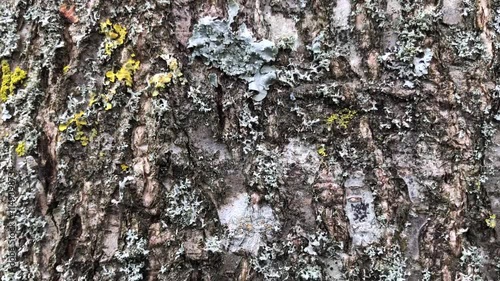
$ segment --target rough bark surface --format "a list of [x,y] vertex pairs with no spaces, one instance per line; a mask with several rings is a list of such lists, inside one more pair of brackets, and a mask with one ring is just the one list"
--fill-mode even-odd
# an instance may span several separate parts
[[3,0],[0,4],[1,113],[0,128],[0,275],[3,280],[482,280],[500,280],[500,156],[498,56],[500,29],[500,2],[484,0],[364,0],[257,0],[253,1],[193,0]]

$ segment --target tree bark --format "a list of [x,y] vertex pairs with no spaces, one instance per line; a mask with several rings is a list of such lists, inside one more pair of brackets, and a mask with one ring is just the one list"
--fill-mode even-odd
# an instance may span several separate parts
[[0,5],[0,58],[2,62],[0,141],[0,247],[2,280],[482,280],[500,280],[500,188],[500,153],[498,63],[497,53],[500,33],[500,2],[484,0],[409,1],[405,0],[289,0],[221,1],[183,0],[70,0],[4,0]]

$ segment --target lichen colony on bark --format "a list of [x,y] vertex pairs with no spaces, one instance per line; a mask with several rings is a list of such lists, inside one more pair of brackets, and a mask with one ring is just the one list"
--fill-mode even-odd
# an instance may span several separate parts
[[500,1],[445,0],[441,1],[377,0],[229,0],[225,1],[177,0],[5,0],[0,3],[0,275],[3,280],[456,280],[500,280],[500,194],[499,190],[500,146],[500,82],[497,76],[500,29]]

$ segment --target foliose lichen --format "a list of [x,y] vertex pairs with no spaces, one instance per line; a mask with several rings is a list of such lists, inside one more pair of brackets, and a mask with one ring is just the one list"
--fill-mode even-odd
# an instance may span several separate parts
[[497,215],[493,214],[491,215],[486,219],[485,220],[487,226],[491,228],[495,228],[496,226],[496,216]]
[[383,55],[379,56],[379,61],[383,64],[386,69],[395,71],[399,78],[405,79],[405,85],[410,88],[415,87],[412,81],[427,74],[429,66],[433,56],[433,52],[431,48],[425,48],[423,43],[428,33],[432,28],[432,23],[439,15],[432,12],[428,12],[420,9],[415,9],[414,15],[404,20],[400,19],[395,24],[398,36],[395,45],[385,52]]
[[357,111],[345,108],[340,111],[336,113],[331,114],[326,120],[326,124],[330,126],[335,125],[336,125],[343,129],[346,129],[353,118],[357,115]]
[[463,246],[463,247],[460,259],[461,272],[458,273],[460,280],[483,280],[481,273],[481,269],[483,268],[485,263],[488,259],[485,252],[482,249],[475,246]]
[[107,56],[111,56],[113,51],[120,46],[123,45],[126,38],[127,32],[126,28],[119,24],[114,24],[108,19],[100,24],[100,32],[106,36],[104,43],[104,52]]
[[106,76],[109,80],[109,81],[113,83],[117,80],[125,83],[126,86],[131,87],[133,84],[133,77],[134,73],[139,69],[140,63],[139,61],[134,59],[135,55],[132,55],[123,65],[117,72],[109,71],[106,72]]
[[286,167],[280,161],[276,161],[282,157],[277,148],[273,149],[270,149],[263,145],[257,145],[255,150],[258,154],[254,161],[255,165],[250,182],[249,184],[265,194],[264,197],[267,201],[276,203],[280,197],[279,189],[281,184],[282,183],[286,173]]
[[17,41],[19,40],[19,36],[17,33],[16,15],[19,13],[16,13],[14,5],[10,5],[7,3],[2,3],[0,6],[0,34],[2,34],[2,40],[0,40],[0,57],[7,57],[11,55],[15,51],[17,47]]
[[15,150],[17,155],[21,157],[25,155],[26,153],[26,143],[23,141],[22,141],[17,144],[19,145],[17,145]]
[[151,96],[157,96],[160,94],[159,90],[164,89],[171,84],[175,84],[179,83],[184,84],[186,80],[183,75],[179,61],[175,57],[168,55],[161,56],[167,63],[168,67],[168,71],[158,73],[154,75],[148,80],[148,84],[153,86],[154,89]]
[[197,86],[197,87],[190,86],[190,87],[187,94],[189,98],[191,98],[195,106],[199,112],[207,112],[212,111],[212,109],[208,103],[208,102],[204,100],[204,96],[201,91],[201,86]]
[[203,217],[205,211],[205,207],[201,195],[197,190],[193,188],[191,181],[187,179],[174,185],[171,191],[167,193],[166,199],[167,201],[167,208],[165,214],[169,221],[181,227],[186,227],[193,226],[197,224],[204,224]]
[[202,17],[194,27],[193,34],[188,43],[188,47],[193,49],[192,57],[202,57],[207,65],[212,65],[218,68],[228,75],[232,76],[236,76],[245,80],[249,83],[248,89],[259,93],[253,98],[257,101],[264,99],[267,94],[267,91],[272,82],[276,77],[276,68],[266,65],[274,60],[277,53],[277,49],[274,43],[268,40],[256,41],[252,34],[247,28],[245,24],[240,25],[237,32],[232,31],[231,24],[237,14],[239,8],[236,3],[230,3],[228,9],[229,18],[220,20],[210,17]]
[[457,30],[453,34],[453,38],[450,38],[451,44],[455,49],[457,56],[463,59],[471,60],[475,60],[479,58],[485,51],[485,47],[478,33],[471,31]]
[[407,260],[404,256],[400,249],[399,245],[395,245],[391,247],[383,247],[369,246],[364,249],[364,253],[369,257],[371,263],[369,272],[365,273],[366,277],[373,277],[377,276],[381,280],[389,280],[393,281],[406,280],[409,275],[407,268]]
[[87,146],[90,140],[89,138],[83,130],[85,126],[89,125],[88,124],[84,111],[80,111],[80,112],[74,114],[74,116],[65,121],[60,123],[58,127],[59,132],[63,132],[74,125],[74,127],[71,133],[75,133],[73,137],[74,140],[80,142],[82,146]]
[[133,281],[143,280],[143,270],[145,266],[144,260],[148,256],[149,252],[147,248],[147,240],[144,238],[139,236],[137,232],[129,229],[126,234],[125,239],[125,244],[123,250],[116,252],[115,256],[121,264],[119,270],[122,274],[122,280]]
[[344,279],[337,279],[343,276],[329,276],[325,270],[322,270],[331,259],[336,257],[339,245],[327,237],[326,233],[319,231],[315,233],[307,233],[299,227],[294,227],[291,233],[281,240],[267,243],[259,248],[259,254],[251,259],[251,265],[253,269],[261,274],[266,281],[273,280],[346,280]]
[[13,95],[15,91],[17,86],[27,77],[27,73],[19,67],[16,67],[12,73],[9,63],[5,60],[2,60],[1,64],[2,76],[2,82],[0,90],[0,101],[5,102],[9,96]]

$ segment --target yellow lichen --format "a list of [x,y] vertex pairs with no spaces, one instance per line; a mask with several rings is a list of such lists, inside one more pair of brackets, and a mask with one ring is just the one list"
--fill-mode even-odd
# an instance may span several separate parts
[[113,106],[112,105],[111,103],[106,103],[105,108],[106,111],[111,110]]
[[75,140],[80,142],[82,146],[87,146],[89,142],[89,138],[86,136],[84,132],[79,130],[76,134],[75,136]]
[[125,172],[126,171],[129,169],[129,166],[125,164],[121,164],[120,166],[121,170]]
[[107,111],[112,109],[113,107],[112,102],[111,104],[111,100],[113,96],[113,94],[111,93],[109,93],[105,95],[101,95],[101,99],[102,99],[104,105],[104,109]]
[[87,146],[90,140],[83,130],[83,126],[89,125],[88,124],[88,123],[83,116],[84,112],[82,111],[78,113],[73,114],[75,115],[74,116],[65,122],[59,124],[58,129],[60,132],[67,130],[70,126],[74,124],[76,127],[76,133],[74,138],[75,140],[80,142],[82,146]]
[[97,138],[98,133],[97,129],[93,128],[92,128],[90,137],[90,141],[92,141],[96,136]]
[[90,95],[90,97],[88,105],[90,108],[96,101],[97,103],[97,95],[93,92],[91,92]]
[[2,61],[2,66],[1,64],[2,72],[2,84],[0,90],[0,99],[5,102],[6,101],[9,94],[10,85],[11,77],[10,67],[8,63],[6,61]]
[[13,95],[18,84],[20,84],[27,76],[26,72],[17,66],[12,73],[11,69],[7,61],[3,60],[1,63],[2,75],[2,82],[0,90],[0,100],[4,102],[7,100],[8,96]]
[[70,69],[70,65],[67,65],[63,67],[63,74],[67,74],[67,73]]
[[124,44],[126,38],[127,32],[126,28],[119,24],[114,24],[108,19],[105,21],[100,23],[100,32],[105,34],[106,38],[104,43],[105,47],[105,54],[109,56],[112,54],[113,50],[120,46]]
[[475,185],[477,191],[479,191],[481,188],[481,181],[480,180],[476,180]]
[[109,56],[112,54],[112,50],[114,49],[114,44],[113,44],[110,42],[105,42],[105,54]]
[[58,127],[59,131],[61,131],[61,132],[66,130],[68,127],[68,123],[60,123]]
[[20,141],[22,142],[19,142],[15,150],[16,154],[21,157],[25,155],[26,153],[26,143],[24,141]]
[[124,82],[125,82],[125,85],[131,87],[133,83],[133,77],[134,73],[139,69],[140,63],[139,61],[134,59],[134,55],[132,55],[132,58],[128,59],[123,65],[120,70],[116,72],[110,71],[106,72],[105,76],[109,79],[110,82],[114,82],[117,80]]
[[139,68],[140,62],[136,60],[132,59],[129,59],[116,74],[115,73],[117,79],[121,81],[125,81],[126,86],[132,86],[133,81],[132,77],[135,72]]
[[485,221],[488,227],[493,228],[497,227],[496,226],[496,216],[495,214],[491,214],[489,218],[485,219]]
[[324,157],[328,156],[327,155],[325,147],[321,146],[323,147],[318,148],[317,152],[320,156]]
[[327,125],[331,125],[335,124],[344,129],[346,129],[351,121],[357,114],[356,110],[344,109],[337,113],[334,113],[331,115],[326,119],[326,123]]
[[178,68],[178,63],[177,59],[173,58],[171,58],[170,60],[169,58],[168,64],[171,71],[176,71]]
[[172,80],[173,74],[170,72],[166,73],[159,73],[150,78],[150,83],[154,84],[154,87],[157,88],[165,88],[166,84],[169,84]]
[[165,72],[158,73],[152,76],[149,80],[149,84],[152,84],[155,90],[154,89],[151,96],[155,96],[159,95],[158,89],[164,89],[168,85],[172,83],[176,84],[177,80],[184,84],[185,80],[183,77],[182,78],[183,74],[180,70],[179,61],[175,58],[167,55],[166,60],[168,65],[169,71]]
[[85,114],[84,113],[82,110],[81,112],[77,113],[71,118],[67,121],[63,123],[59,124],[58,128],[60,132],[64,131],[70,126],[74,123],[77,127],[78,129],[85,125],[87,125],[87,121],[83,118],[81,117]]

